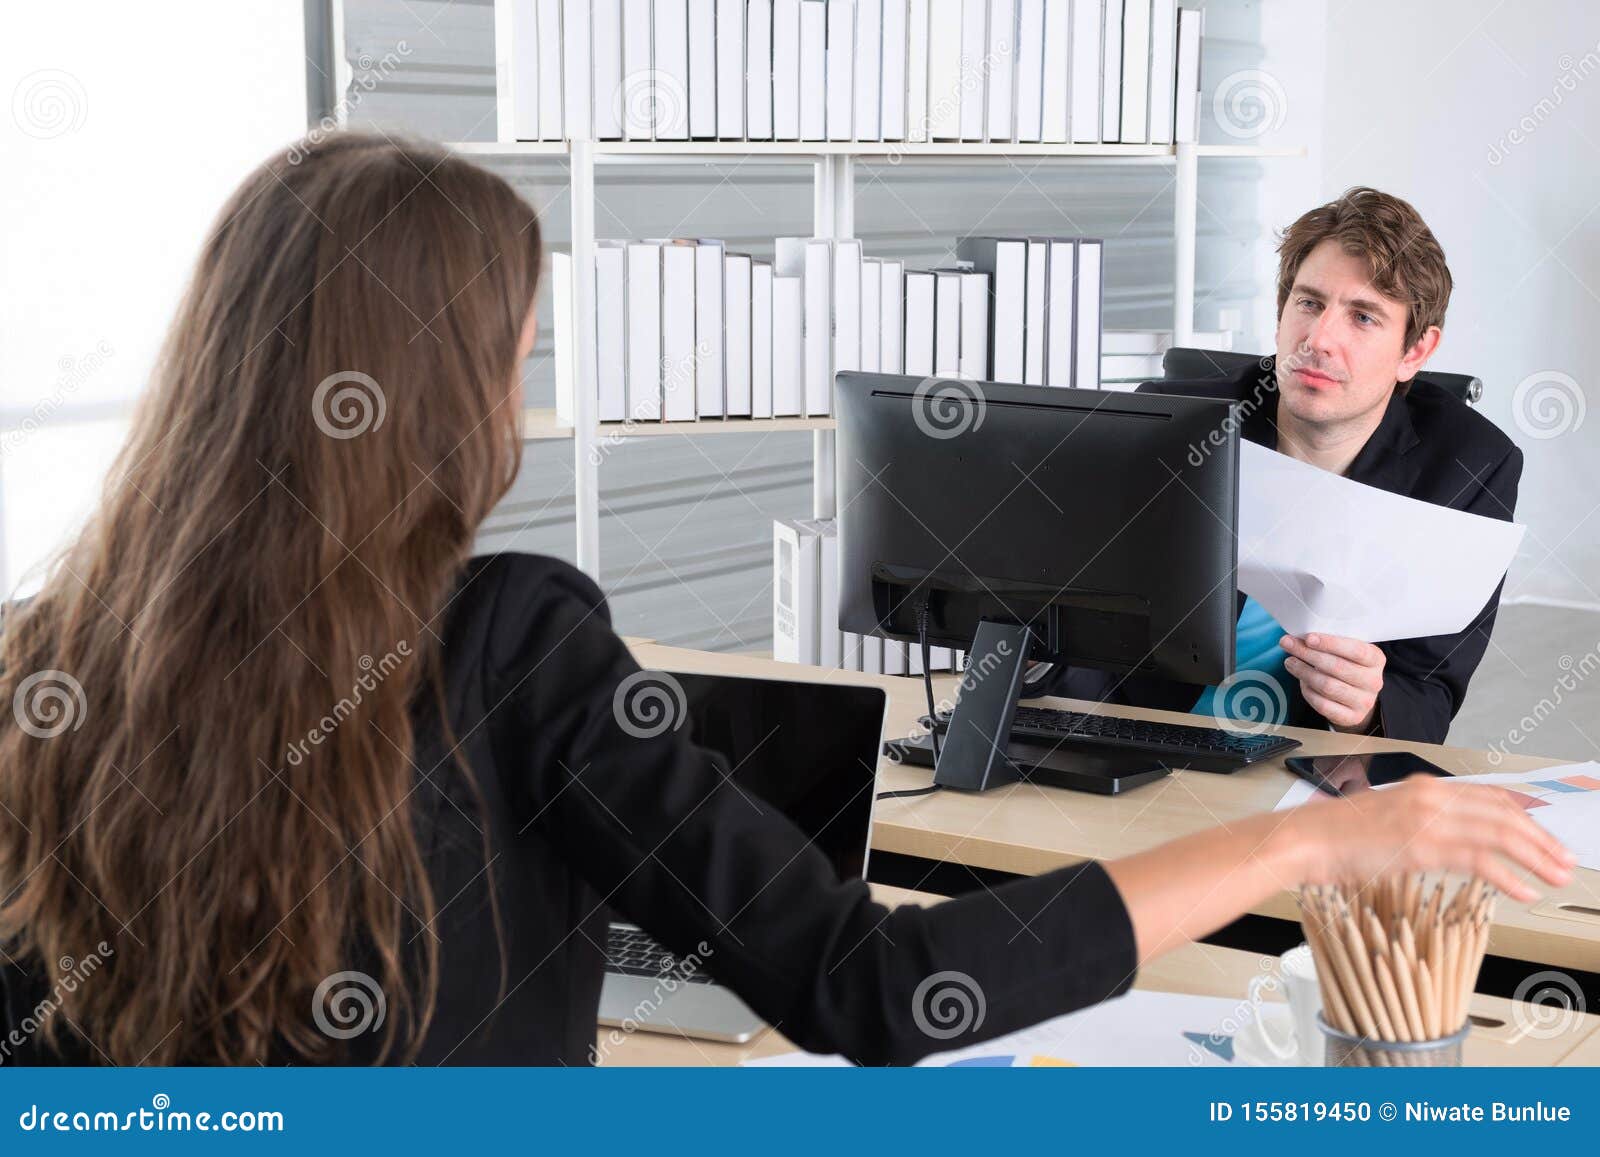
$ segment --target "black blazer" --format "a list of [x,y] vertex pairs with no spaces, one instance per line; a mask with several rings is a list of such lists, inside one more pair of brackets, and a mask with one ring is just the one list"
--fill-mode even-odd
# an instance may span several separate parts
[[[471,561],[450,605],[442,636],[446,697],[451,726],[483,792],[483,812],[451,759],[429,694],[415,704],[417,789],[410,802],[437,901],[441,974],[436,1015],[418,1058],[424,1064],[585,1064],[594,1046],[608,907],[648,930],[682,957],[690,954],[800,1047],[872,1063],[907,1063],[936,1050],[972,1043],[1120,994],[1136,971],[1135,939],[1123,900],[1103,867],[1087,862],[928,907],[889,910],[871,900],[865,883],[838,881],[830,861],[771,808],[758,813],[729,781],[720,757],[691,744],[680,729],[640,738],[624,731],[614,701],[620,683],[639,668],[610,626],[606,604],[596,584],[564,562],[532,555],[500,555]],[[0,1032],[23,1023],[50,993],[44,977],[23,975],[0,955]],[[932,1036],[953,1006],[927,1006],[953,983],[981,995],[982,1026],[953,1038]],[[493,878],[504,932],[505,990],[485,880]],[[5,1063],[56,1060],[27,1035]],[[368,1034],[349,1041],[351,1061],[371,1060],[378,1039]],[[95,1049],[77,1041],[63,1059],[95,1064]],[[372,973],[371,963],[352,950],[349,967]],[[487,832],[492,863],[486,874],[481,825]]]
[[[1403,496],[1506,521],[1512,520],[1523,461],[1522,451],[1490,421],[1434,384],[1414,381],[1408,390],[1395,389],[1379,424],[1346,471],[1346,477]],[[1398,739],[1442,743],[1466,693],[1468,683],[1487,647],[1504,580],[1474,621],[1460,633],[1379,643],[1386,657],[1384,685],[1377,701],[1382,735]],[[1046,694],[1180,711],[1191,709],[1203,687],[1150,676],[1129,676],[1070,666],[1053,671],[1031,694]],[[1180,385],[1158,382],[1144,383],[1140,391],[1226,399],[1237,402],[1241,437],[1276,450],[1278,397],[1273,358],[1265,358],[1230,378]],[[1298,695],[1291,696],[1289,725],[1324,729],[1328,722]]]

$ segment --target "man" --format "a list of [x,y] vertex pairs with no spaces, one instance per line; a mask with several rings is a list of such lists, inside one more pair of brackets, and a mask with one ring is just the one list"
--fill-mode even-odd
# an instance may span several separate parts
[[[1239,403],[1240,436],[1334,473],[1401,495],[1502,520],[1512,519],[1522,464],[1522,452],[1492,423],[1438,386],[1413,381],[1437,348],[1453,282],[1438,242],[1411,204],[1373,189],[1359,187],[1301,217],[1280,237],[1276,355],[1229,379],[1177,386],[1151,382],[1140,389],[1231,399]],[[1498,587],[1476,620],[1459,634],[1375,643],[1323,634],[1288,636],[1257,603],[1241,594],[1236,671],[1265,673],[1284,687],[1286,712],[1275,722],[1442,743],[1489,640],[1500,594]],[[1041,693],[1178,710],[1226,713],[1215,688],[1068,667],[1037,682]]]

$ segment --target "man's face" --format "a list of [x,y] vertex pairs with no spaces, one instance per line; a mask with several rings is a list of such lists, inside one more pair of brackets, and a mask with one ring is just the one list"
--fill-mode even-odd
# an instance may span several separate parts
[[1326,240],[1314,248],[1302,262],[1278,320],[1276,360],[1280,402],[1304,423],[1317,425],[1344,422],[1386,405],[1396,381],[1409,381],[1428,355],[1416,356],[1428,340],[1419,341],[1409,357],[1404,344],[1407,319],[1407,307],[1378,293],[1372,286],[1366,259],[1349,255],[1336,240]]

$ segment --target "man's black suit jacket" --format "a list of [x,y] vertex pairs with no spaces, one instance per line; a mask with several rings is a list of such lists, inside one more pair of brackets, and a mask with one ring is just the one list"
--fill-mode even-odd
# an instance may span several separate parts
[[[1524,455],[1503,432],[1460,400],[1428,382],[1413,382],[1409,389],[1395,388],[1380,423],[1346,471],[1346,477],[1396,494],[1507,521],[1513,516]],[[1378,703],[1381,734],[1390,738],[1441,743],[1466,694],[1467,684],[1486,650],[1495,617],[1503,581],[1472,624],[1460,633],[1379,643],[1387,658]],[[1029,692],[1182,711],[1192,708],[1203,687],[1152,676],[1131,676],[1070,666],[1058,669]],[[1200,383],[1146,383],[1142,391],[1235,400],[1241,437],[1276,450],[1278,397],[1272,358],[1266,358],[1233,377]],[[1294,695],[1287,723],[1321,729],[1329,724],[1298,695]]]

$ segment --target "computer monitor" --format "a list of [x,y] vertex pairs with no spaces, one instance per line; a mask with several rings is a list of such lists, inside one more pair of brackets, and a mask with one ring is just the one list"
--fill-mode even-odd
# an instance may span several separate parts
[[1235,648],[1238,443],[1232,403],[1211,399],[847,372],[836,375],[840,628],[915,643],[923,611],[929,641],[969,651],[969,660],[935,780],[949,786],[983,788],[1024,773],[1005,766],[1004,752],[1026,659],[1048,660],[1211,685],[1231,675]]

